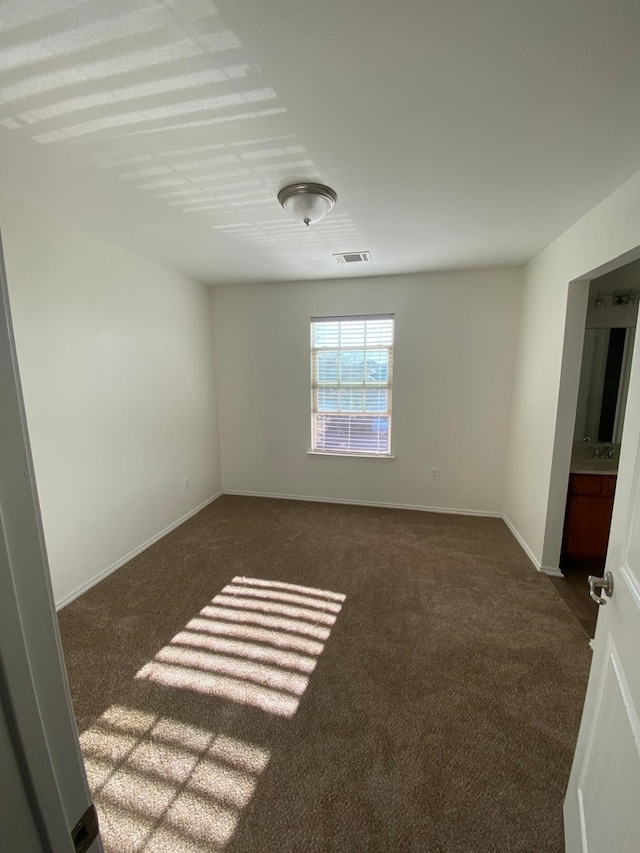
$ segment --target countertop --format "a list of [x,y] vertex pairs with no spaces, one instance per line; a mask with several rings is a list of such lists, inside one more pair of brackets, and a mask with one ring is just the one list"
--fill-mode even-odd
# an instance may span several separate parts
[[[618,470],[619,450],[619,445],[612,445],[614,457],[598,459],[593,457],[594,447],[599,446],[589,443],[578,443],[573,445],[570,473],[585,474],[616,475]],[[605,445],[605,452],[611,445]]]

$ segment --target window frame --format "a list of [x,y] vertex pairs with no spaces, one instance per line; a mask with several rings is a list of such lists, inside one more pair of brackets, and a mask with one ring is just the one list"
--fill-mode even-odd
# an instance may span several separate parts
[[[393,360],[395,345],[395,313],[385,313],[383,314],[369,314],[310,317],[310,326],[311,446],[310,455],[376,459],[395,459],[392,449],[392,412]],[[386,410],[366,413],[366,397],[363,401],[363,411],[353,411],[353,417],[373,417],[378,415],[388,420],[386,450],[380,451],[370,448],[359,450],[352,447],[342,449],[321,447],[317,439],[317,416],[324,413],[319,411],[318,392],[323,388],[327,390],[359,390],[366,391],[384,390],[386,395]],[[316,375],[317,365],[317,354],[323,350],[339,352],[364,351],[366,360],[366,350],[374,351],[387,350],[387,373],[385,382],[368,383],[365,376],[361,384],[342,382],[340,375],[335,383],[320,383]],[[322,347],[316,345],[315,328],[317,324],[351,322],[365,322],[363,344],[345,345],[339,340],[337,345]],[[367,343],[367,321],[380,321],[391,320],[390,343]],[[339,405],[337,410],[325,414],[338,416],[352,414],[349,410],[340,412]]]

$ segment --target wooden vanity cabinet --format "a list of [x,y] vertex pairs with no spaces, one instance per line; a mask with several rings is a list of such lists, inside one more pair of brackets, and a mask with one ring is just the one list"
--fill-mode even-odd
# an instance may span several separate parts
[[610,527],[616,483],[616,475],[592,474],[570,474],[568,496],[566,509],[562,553],[563,562],[604,565],[608,543]]

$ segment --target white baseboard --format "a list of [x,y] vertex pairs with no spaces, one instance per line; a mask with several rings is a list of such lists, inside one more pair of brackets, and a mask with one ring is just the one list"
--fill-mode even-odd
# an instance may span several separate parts
[[234,490],[224,490],[215,494],[136,548],[56,602],[56,610],[59,610],[87,591],[197,513],[224,494],[265,498],[341,504],[348,505],[410,510],[467,516],[501,518],[514,536],[532,563],[536,570],[551,576],[564,577],[558,568],[542,566],[508,517],[502,513],[476,510],[369,501],[362,501],[313,496],[281,494]]
[[559,568],[555,567],[541,566],[539,569],[540,572],[553,577],[559,577],[564,578],[564,574]]
[[56,610],[59,610],[87,591],[142,552],[221,496],[221,491],[209,498],[142,544],[112,564],[56,602]]
[[536,570],[549,576],[564,577],[560,569],[555,567],[548,567],[542,566],[518,531],[517,529],[506,514],[502,514],[503,520],[513,535],[532,563]]
[[233,490],[224,490],[224,495],[231,495],[314,502],[330,503],[360,506],[369,506],[383,508],[412,510],[436,513],[498,518],[502,518],[502,513],[466,509],[448,508],[417,505],[356,500],[352,500],[312,496],[283,494]]

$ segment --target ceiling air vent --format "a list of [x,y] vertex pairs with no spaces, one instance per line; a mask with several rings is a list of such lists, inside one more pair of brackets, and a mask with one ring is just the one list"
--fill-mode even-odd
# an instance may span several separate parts
[[332,255],[336,258],[337,263],[354,263],[372,261],[371,252],[367,251],[359,252],[340,253]]

